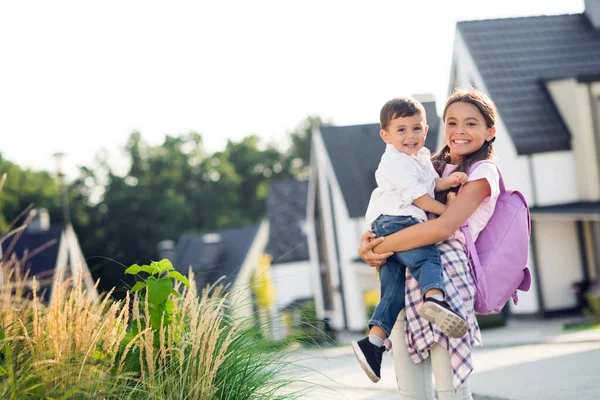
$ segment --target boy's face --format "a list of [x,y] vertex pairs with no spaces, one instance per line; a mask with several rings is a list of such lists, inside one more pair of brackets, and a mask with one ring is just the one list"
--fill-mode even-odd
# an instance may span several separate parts
[[423,147],[428,128],[421,112],[409,117],[399,117],[390,121],[386,130],[381,129],[380,134],[385,143],[391,144],[399,151],[408,155],[414,155]]

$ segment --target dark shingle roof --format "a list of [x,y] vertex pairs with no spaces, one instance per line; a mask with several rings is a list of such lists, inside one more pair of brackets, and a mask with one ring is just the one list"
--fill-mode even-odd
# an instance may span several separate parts
[[[20,237],[15,234],[16,240],[12,253],[8,254],[13,242],[12,238],[2,243],[3,255],[8,258],[12,254],[16,255],[24,263],[23,267],[30,271],[30,276],[39,275],[46,277],[52,276],[56,263],[61,235],[63,231],[63,226],[53,227],[44,231],[33,231],[25,230]],[[28,256],[26,260],[22,259],[27,251]]]
[[570,134],[565,125],[545,86],[545,82],[554,79],[578,77],[600,73],[600,31],[595,30],[584,14],[545,16],[459,22],[457,26],[481,74],[487,89],[496,104],[519,154],[529,154],[570,149]]
[[215,243],[205,243],[203,234],[183,234],[176,245],[173,263],[176,269],[186,274],[190,265],[194,272],[198,290],[202,289],[206,284],[212,284],[225,274],[226,278],[222,283],[229,284],[234,283],[259,228],[259,224],[239,228],[223,230],[216,232],[221,239]]
[[385,147],[385,143],[379,138],[380,124],[369,124],[367,125],[343,126],[324,126],[320,128],[321,134],[348,209],[351,218],[364,216],[370,197],[371,193],[376,186],[374,175]]
[[49,293],[50,280],[53,276],[56,265],[61,236],[65,226],[56,226],[44,231],[36,231],[26,230],[19,236],[15,234],[16,242],[13,242],[13,238],[7,240],[2,243],[2,252],[5,259],[14,255],[17,257],[24,271],[29,271],[29,277],[35,276],[37,280],[43,284],[42,290],[44,290],[43,299],[48,301]]
[[[372,191],[376,188],[375,173],[386,145],[380,138],[380,124],[366,124],[365,125],[343,126],[326,126],[320,127],[321,134],[348,209],[351,218],[364,217]],[[430,126],[427,140],[425,145],[433,152],[435,148],[440,121],[435,106],[435,102],[423,103],[426,109],[428,126]]]
[[530,211],[533,214],[577,214],[581,215],[588,214],[600,214],[600,202],[578,202],[576,203],[565,204],[552,206],[532,207]]
[[301,225],[306,219],[306,214],[308,187],[308,181],[283,180],[269,184],[269,193],[267,201],[267,216],[269,223],[269,239],[266,252],[271,255],[273,265],[289,262],[304,261],[309,259],[306,234],[302,231]]
[[425,147],[426,147],[433,153],[437,151],[437,143],[439,134],[440,124],[440,119],[437,113],[436,104],[435,102],[422,102],[426,112],[427,121],[429,128],[425,143]]

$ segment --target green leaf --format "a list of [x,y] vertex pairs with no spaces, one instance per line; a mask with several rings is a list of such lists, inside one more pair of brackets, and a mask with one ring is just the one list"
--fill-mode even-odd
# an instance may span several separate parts
[[176,271],[173,271],[169,273],[168,277],[179,281],[189,288],[190,286],[188,279],[180,273]]
[[167,259],[163,259],[158,262],[159,270],[161,273],[169,271],[173,271],[175,270],[171,262]]
[[[165,309],[168,315],[169,319],[171,318],[169,317],[173,314],[174,308],[174,303],[172,299],[169,299],[166,301],[166,305]],[[164,317],[167,318],[167,316]]]
[[175,297],[180,298],[181,298],[181,294],[177,291],[175,289],[171,289],[171,295],[172,293]]
[[154,261],[152,261],[150,267],[152,271],[151,274],[153,275],[160,272],[160,270],[158,262]]
[[173,283],[169,278],[165,278],[157,279],[153,277],[149,277],[146,282],[148,289],[148,300],[151,305],[157,306],[164,302],[167,299],[173,288]]
[[141,266],[137,264],[133,264],[128,268],[125,271],[126,274],[130,274],[132,275],[137,274],[140,272],[145,272],[149,274],[153,274],[153,268],[147,265],[143,265]]
[[133,287],[128,291],[131,293],[133,293],[142,289],[146,287],[147,286],[145,282],[136,282]]
[[[159,329],[163,315],[166,311],[166,303],[160,303],[159,305],[150,307],[150,318],[152,327],[154,330]],[[167,325],[167,321],[168,315],[165,316],[164,324]]]
[[125,274],[129,274],[133,275],[138,273],[143,270],[141,268],[138,264],[133,264],[125,270]]
[[3,376],[7,374],[7,372],[1,365],[0,367],[0,376]]

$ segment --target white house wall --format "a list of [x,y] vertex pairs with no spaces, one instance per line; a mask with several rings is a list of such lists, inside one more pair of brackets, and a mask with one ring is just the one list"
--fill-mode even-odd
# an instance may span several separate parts
[[258,267],[260,257],[263,253],[268,241],[269,233],[269,224],[265,219],[261,224],[255,236],[234,283],[231,290],[232,299],[235,304],[233,308],[233,313],[234,318],[247,318],[254,312],[252,297],[252,278]]
[[347,315],[348,329],[352,331],[359,331],[365,329],[366,325],[366,309],[362,293],[362,289],[355,270],[350,267],[353,262],[357,257],[357,251],[359,243],[356,232],[356,224],[354,220],[350,219],[342,193],[336,181],[332,186],[336,220],[336,225],[341,271],[343,275],[343,285],[345,301],[347,308]]
[[547,83],[547,87],[568,128],[572,135],[572,151],[574,155],[574,162],[576,171],[574,178],[581,201],[595,201],[600,199],[600,178],[596,143],[593,124],[592,109],[596,104],[590,104],[588,83],[578,83],[576,79],[565,79]]
[[574,153],[571,151],[561,151],[559,152],[554,152],[535,154],[531,156],[534,169],[534,176],[536,199],[536,206],[546,206],[577,202],[580,198],[577,182],[577,178]]
[[[317,162],[317,156],[315,153],[315,141],[313,140],[311,146],[311,177],[308,184],[307,213],[305,227],[305,232],[307,239],[309,255],[309,271],[312,289],[314,294],[316,312],[318,318],[323,319],[330,316],[326,312],[324,306],[323,292],[320,271],[320,263],[318,255],[318,247],[316,237],[316,229],[319,229],[315,222],[317,182],[315,178],[319,173],[319,168]],[[314,132],[312,137],[316,137],[318,133]]]
[[576,299],[570,284],[583,279],[581,254],[579,247],[576,223],[563,221],[542,221],[534,220],[535,240],[539,264],[543,266],[540,277],[545,309],[548,311],[568,309],[576,306]]
[[333,169],[320,134],[318,128],[313,135],[313,141],[315,153],[317,157],[318,170],[317,189],[320,194],[319,199],[321,203],[320,208],[323,212],[320,216],[323,222],[324,230],[322,238],[326,243],[327,258],[329,261],[329,274],[332,291],[332,312],[328,315],[330,324],[333,329],[339,330],[344,329],[344,324],[342,299],[340,290],[339,269],[339,261],[335,250],[333,222],[332,206],[330,202],[329,189],[329,181],[334,180],[333,173]]
[[311,286],[310,265],[308,261],[297,262],[278,264],[271,268],[271,275],[277,296],[276,304],[278,311],[295,300],[299,299],[312,298],[314,294]]

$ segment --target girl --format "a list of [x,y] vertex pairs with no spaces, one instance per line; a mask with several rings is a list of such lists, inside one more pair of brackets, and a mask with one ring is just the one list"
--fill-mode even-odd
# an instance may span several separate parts
[[[418,282],[407,272],[406,285],[406,310],[399,316],[390,337],[394,346],[393,356],[398,384],[403,399],[434,399],[431,372],[435,377],[436,387],[440,400],[459,399],[472,399],[468,379],[472,371],[471,350],[473,345],[481,345],[481,338],[474,311],[475,285],[471,275],[464,237],[458,228],[467,220],[474,241],[492,216],[499,193],[499,175],[495,166],[484,162],[471,171],[459,194],[443,192],[438,200],[452,199],[446,212],[439,218],[415,225],[388,236],[375,239],[371,231],[362,235],[359,256],[369,265],[379,268],[393,252],[403,251],[444,241],[438,245],[441,255],[446,296],[453,309],[458,311],[469,324],[467,334],[461,338],[450,339],[436,327],[420,317],[417,311],[421,305],[422,299]],[[443,177],[454,171],[469,173],[470,166],[479,160],[489,160],[493,158],[493,143],[496,131],[495,126],[496,109],[491,99],[478,90],[472,89],[466,91],[455,91],[447,101],[443,114],[445,147],[431,158],[438,173]]]

